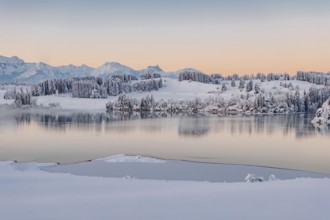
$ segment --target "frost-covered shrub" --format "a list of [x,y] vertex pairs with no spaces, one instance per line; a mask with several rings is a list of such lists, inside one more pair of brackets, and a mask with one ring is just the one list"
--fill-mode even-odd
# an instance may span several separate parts
[[152,95],[151,96],[147,95],[146,97],[141,99],[140,108],[141,111],[149,111],[153,110],[153,109],[155,105],[155,101]]
[[258,177],[254,175],[256,174],[247,174],[247,175],[244,180],[247,182],[252,182],[250,183],[255,182],[264,182],[264,177]]
[[60,108],[61,107],[60,103],[49,103],[48,106],[48,108]]
[[131,112],[134,110],[134,106],[137,104],[135,99],[134,101],[134,99],[130,97],[125,94],[121,94],[123,95],[119,95],[117,101],[113,102],[111,102],[111,101],[106,104],[106,110],[110,112],[112,111],[116,111]]
[[157,105],[154,105],[153,111],[160,112],[164,112],[168,111],[168,102],[163,100],[160,100],[160,101],[155,104]]
[[7,90],[4,94],[3,98],[8,100],[9,99],[15,99],[17,91],[16,92],[16,88],[12,89],[14,90]]
[[278,181],[280,179],[276,178],[277,177],[273,174],[269,176],[268,181],[270,182],[274,181]]
[[189,101],[187,108],[189,112],[191,112],[195,113],[199,112],[205,108],[205,104],[203,103],[201,99],[197,98],[194,98],[190,103]]

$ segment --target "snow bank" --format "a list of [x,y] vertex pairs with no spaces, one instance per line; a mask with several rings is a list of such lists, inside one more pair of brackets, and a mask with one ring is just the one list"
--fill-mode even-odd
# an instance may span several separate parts
[[312,121],[312,123],[316,126],[323,126],[329,124],[330,124],[330,99],[328,99],[323,105],[320,109],[317,110],[315,118]]
[[276,220],[280,219],[303,220],[315,219],[322,220],[330,219],[329,207],[330,189],[330,179],[300,179],[284,181],[266,182],[257,184],[237,183],[219,183],[171,181],[159,181],[87,177],[75,176],[68,174],[57,174],[34,170],[27,170],[21,171],[16,169],[10,164],[0,162],[0,207],[1,219],[14,220],[14,219],[37,220],[80,219],[78,220],[101,219],[182,219],[196,220],[203,219],[224,219],[228,220],[235,219],[261,219]]
[[139,155],[135,156],[129,156],[122,154],[118,154],[120,155],[116,155],[105,158],[97,159],[98,160],[99,160],[110,163],[164,163],[167,161],[158,159],[147,157],[143,157]]

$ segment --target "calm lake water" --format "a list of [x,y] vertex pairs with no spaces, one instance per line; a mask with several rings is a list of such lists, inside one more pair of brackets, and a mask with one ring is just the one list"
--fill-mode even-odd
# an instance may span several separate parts
[[149,114],[111,114],[92,112],[27,112],[17,112],[9,110],[0,110],[0,160],[16,160],[20,162],[34,161],[43,162],[75,163],[117,154],[141,155],[159,158],[215,163],[252,165],[320,172],[330,174],[330,129],[316,129],[310,122],[314,115],[272,115],[250,116],[224,116]]

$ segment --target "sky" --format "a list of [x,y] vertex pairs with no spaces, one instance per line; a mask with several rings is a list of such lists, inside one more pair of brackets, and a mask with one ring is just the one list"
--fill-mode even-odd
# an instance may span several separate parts
[[330,71],[330,0],[324,0],[189,0],[161,0],[58,0],[54,1],[36,0],[0,0],[0,56],[17,56],[29,62],[45,62],[55,66],[71,64],[77,65],[86,64],[93,67],[97,67],[108,61],[116,61],[136,69],[141,69],[151,65],[158,65],[166,71],[171,71],[188,67],[192,67],[207,73],[231,74],[236,73],[248,74],[262,72],[285,72],[293,74],[298,70],[313,71]]

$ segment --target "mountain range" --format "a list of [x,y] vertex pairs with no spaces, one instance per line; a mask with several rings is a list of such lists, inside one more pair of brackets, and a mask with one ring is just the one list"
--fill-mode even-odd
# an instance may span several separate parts
[[37,63],[32,63],[26,62],[16,56],[10,57],[0,56],[0,83],[22,83],[31,84],[53,78],[60,78],[81,77],[92,76],[106,78],[114,74],[130,74],[138,77],[142,74],[149,73],[158,73],[165,77],[173,78],[177,78],[180,73],[185,71],[194,72],[202,72],[191,68],[187,68],[173,72],[166,72],[162,70],[159,66],[149,66],[145,69],[139,70],[134,70],[134,69],[124,65],[117,62],[107,62],[101,66],[97,68],[90,67],[86,65],[77,66],[73,65],[59,66],[52,66],[46,63],[39,62]]

